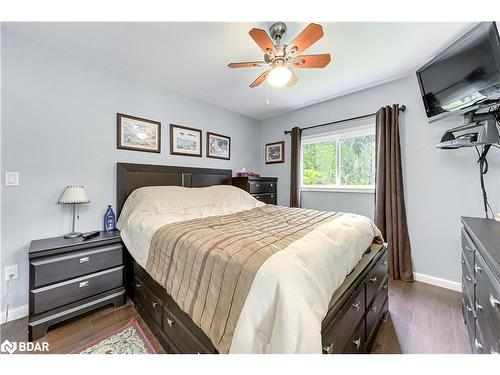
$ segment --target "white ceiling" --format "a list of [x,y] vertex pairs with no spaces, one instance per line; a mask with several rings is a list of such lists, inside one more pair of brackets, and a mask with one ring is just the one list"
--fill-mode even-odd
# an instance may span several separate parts
[[[267,29],[271,23],[227,23],[223,22],[201,23],[172,22],[160,23],[7,23],[6,27],[19,33],[26,37],[146,81],[165,86],[172,90],[228,109],[258,119],[266,118],[345,93],[373,85],[413,72],[427,61],[436,53],[471,27],[472,23],[364,23],[342,22],[322,23],[325,36],[310,48],[307,53],[332,53],[332,62],[324,69],[297,69],[299,83],[290,88],[269,88],[270,106],[266,106],[266,84],[252,90],[248,86],[265,68],[233,69],[226,68],[229,62],[249,61],[263,58],[261,51],[247,33],[253,27]],[[289,21],[285,42],[289,41],[308,24]]]

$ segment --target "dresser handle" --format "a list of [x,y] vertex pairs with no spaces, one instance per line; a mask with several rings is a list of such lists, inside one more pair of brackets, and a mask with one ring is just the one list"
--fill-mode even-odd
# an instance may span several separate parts
[[466,310],[470,312],[473,312],[473,309],[468,305],[466,305]]
[[82,263],[88,263],[89,261],[89,257],[82,257],[84,258],[80,258],[79,261],[80,265]]
[[382,261],[382,265],[387,265],[388,261],[387,263],[387,260],[383,260],[385,261]]
[[370,309],[372,312],[376,312],[377,311],[377,307],[374,303]]
[[465,260],[462,256],[461,263],[464,264],[465,264]]
[[377,277],[376,276],[370,279],[369,280],[370,282],[375,283],[377,281]]
[[360,302],[362,301],[359,301],[354,304],[352,304],[352,308],[353,308],[357,311],[359,311],[360,306]]
[[152,302],[152,306],[155,310],[158,304],[157,302]]
[[468,276],[465,277],[465,278],[468,282],[472,282],[473,280]]
[[79,288],[86,287],[89,285],[89,281],[84,281],[79,283]]
[[476,337],[474,341],[474,345],[476,349],[476,350],[483,349],[483,346],[477,339]]
[[175,322],[171,319],[167,318],[167,325],[171,328],[173,327],[174,323]]
[[138,290],[141,286],[141,284],[136,283],[135,286]]
[[274,198],[274,195],[271,194],[270,197],[273,198]]
[[471,252],[475,251],[474,250],[466,245],[465,244],[465,249]]
[[260,185],[258,184],[256,184],[256,187],[260,187]]
[[273,184],[271,182],[270,187],[273,187]]
[[483,307],[477,303],[477,300],[475,303],[476,310],[483,310]]
[[326,346],[327,345],[323,346],[323,351],[327,352],[325,353],[330,353],[333,347],[333,341],[330,345]]
[[490,303],[494,308],[498,306],[500,307],[500,300],[496,299],[492,294],[490,294],[489,299]]
[[384,284],[382,287],[383,290],[384,288],[384,290],[388,288],[388,284]]
[[478,273],[482,271],[484,269],[482,268],[476,264],[475,263],[474,268],[476,273]]
[[353,340],[353,344],[355,345],[357,350],[359,350],[361,343],[361,337],[356,338],[358,339]]
[[494,348],[490,346],[490,354],[500,354],[494,350]]

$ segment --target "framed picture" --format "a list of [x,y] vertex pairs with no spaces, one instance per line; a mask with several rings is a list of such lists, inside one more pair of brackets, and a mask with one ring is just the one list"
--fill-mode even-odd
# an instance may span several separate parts
[[265,158],[266,164],[279,163],[283,163],[284,161],[284,152],[285,152],[284,148],[285,142],[281,141],[282,142],[278,142],[266,144],[265,149]]
[[202,131],[199,129],[191,128],[173,124],[170,124],[170,153],[173,155],[178,155],[191,156],[202,157]]
[[231,139],[229,137],[215,133],[207,132],[207,157],[214,158],[230,160],[230,145]]
[[161,152],[161,123],[156,121],[146,119],[128,115],[117,113],[117,148],[120,149],[159,153]]

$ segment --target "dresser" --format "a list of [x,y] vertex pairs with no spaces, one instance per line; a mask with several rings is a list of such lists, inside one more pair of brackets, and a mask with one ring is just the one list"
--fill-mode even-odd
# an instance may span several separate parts
[[260,201],[267,204],[277,204],[277,182],[278,178],[274,177],[263,177],[250,176],[246,177],[232,177],[232,184],[246,191]]
[[119,231],[101,232],[98,236],[85,240],[81,238],[65,239],[63,236],[32,241],[29,250],[29,319],[28,328],[30,341],[36,340],[44,336],[50,326],[111,303],[116,307],[125,304],[124,271],[124,253]]
[[473,353],[485,353],[498,354],[500,350],[500,223],[490,219],[467,217],[462,217],[463,228],[461,233],[462,253],[462,274],[463,312],[464,320],[466,324]]

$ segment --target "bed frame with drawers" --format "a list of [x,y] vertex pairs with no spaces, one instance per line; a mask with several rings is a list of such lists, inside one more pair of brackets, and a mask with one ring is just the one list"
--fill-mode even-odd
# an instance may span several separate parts
[[[369,353],[379,326],[388,310],[388,288],[387,245],[380,250],[367,251],[359,263],[333,295],[328,312],[322,323],[323,354],[352,353]],[[126,276],[127,292],[133,301],[138,311],[167,353],[218,353],[210,339],[174,301],[162,286],[155,282],[149,275],[126,251]],[[117,208],[118,214],[129,194],[135,189],[145,186],[170,186],[203,187],[222,184],[231,184],[232,170],[117,163]]]

